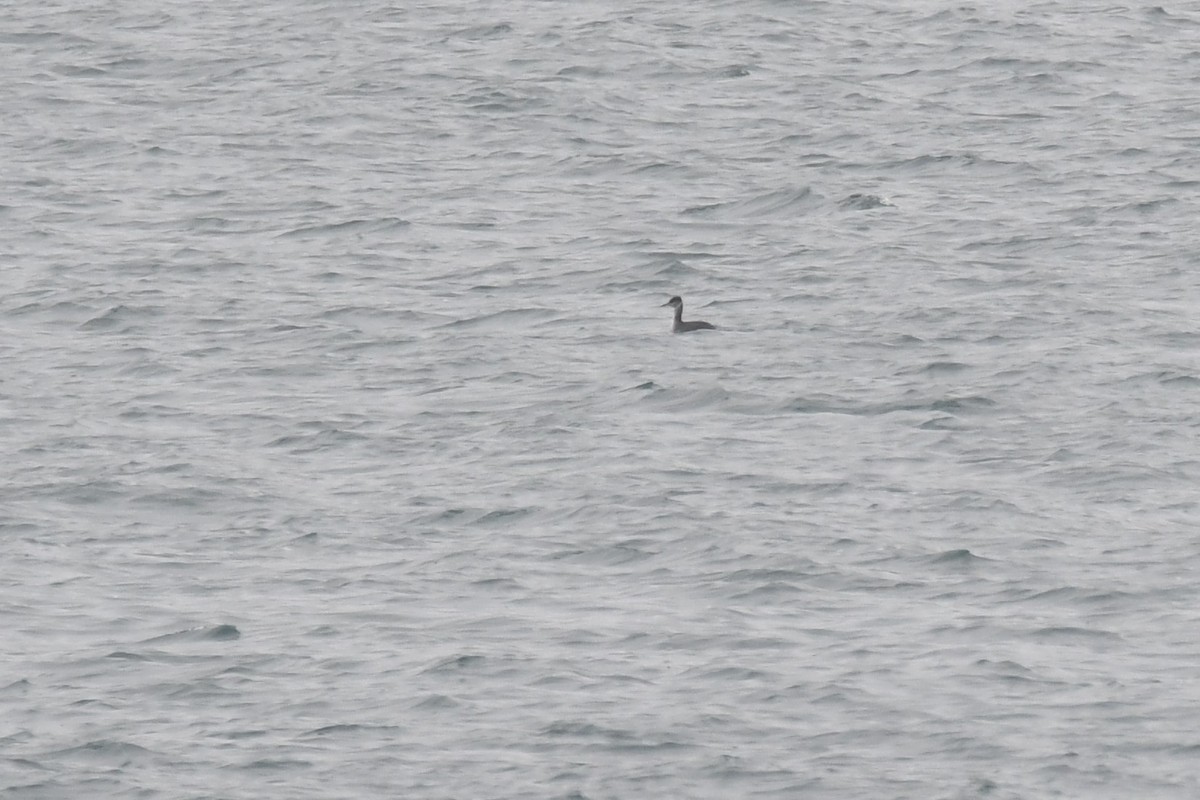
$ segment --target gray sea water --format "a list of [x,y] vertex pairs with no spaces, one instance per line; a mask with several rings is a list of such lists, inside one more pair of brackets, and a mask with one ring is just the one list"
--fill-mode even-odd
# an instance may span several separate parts
[[[1194,798],[1200,795],[1200,326],[1200,7],[1044,3],[719,2],[46,2],[0,6],[0,356],[0,795],[7,798]],[[673,336],[664,300],[675,293],[719,331]]]

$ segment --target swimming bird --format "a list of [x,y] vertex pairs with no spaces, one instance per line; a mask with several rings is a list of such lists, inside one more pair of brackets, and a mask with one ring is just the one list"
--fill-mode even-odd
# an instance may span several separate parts
[[680,296],[673,296],[664,306],[672,306],[674,309],[674,321],[672,331],[675,333],[715,329],[715,326],[705,321],[694,320],[690,321],[682,321],[683,302]]

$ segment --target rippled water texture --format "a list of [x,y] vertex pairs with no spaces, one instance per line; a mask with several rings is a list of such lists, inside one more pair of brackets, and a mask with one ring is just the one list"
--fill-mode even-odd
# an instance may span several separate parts
[[[1198,514],[1200,17],[1191,6],[793,2],[613,3],[50,3],[1,6],[0,389],[0,795],[7,798],[879,798],[1184,798],[1200,797]],[[717,331],[673,336],[665,300],[676,293]]]

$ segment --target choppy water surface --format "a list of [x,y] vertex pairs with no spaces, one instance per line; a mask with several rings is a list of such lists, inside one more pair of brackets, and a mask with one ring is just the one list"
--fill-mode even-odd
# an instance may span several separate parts
[[[524,3],[6,4],[0,13],[2,205],[0,548],[0,794],[7,798],[647,798],[1194,798],[1200,790],[1197,663],[1200,334],[1197,329],[1200,18],[1193,7],[802,2]],[[675,293],[720,331],[672,337],[666,298]]]

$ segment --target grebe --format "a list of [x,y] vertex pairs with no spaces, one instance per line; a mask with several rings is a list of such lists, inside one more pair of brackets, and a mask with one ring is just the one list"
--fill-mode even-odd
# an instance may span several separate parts
[[687,332],[701,330],[710,330],[715,329],[715,326],[705,321],[694,320],[690,321],[682,321],[683,302],[680,296],[673,296],[664,306],[672,306],[674,309],[674,321],[672,331],[675,333]]

